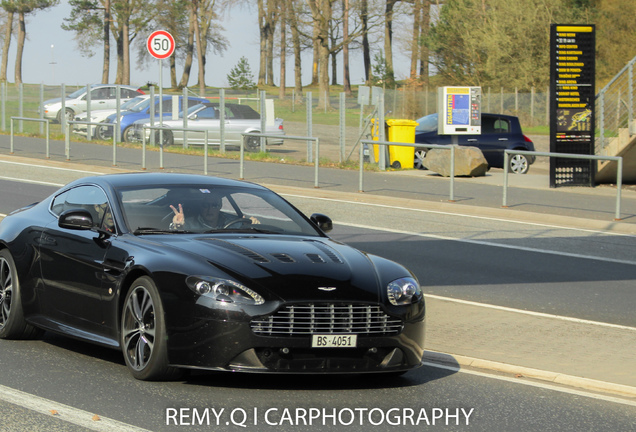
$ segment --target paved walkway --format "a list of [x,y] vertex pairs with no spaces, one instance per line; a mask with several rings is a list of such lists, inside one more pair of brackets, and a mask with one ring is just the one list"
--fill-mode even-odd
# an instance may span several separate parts
[[[595,324],[456,301],[431,296],[427,299],[428,315],[427,341],[428,359],[453,365],[483,368],[636,398],[636,328]],[[319,197],[342,197],[353,201],[382,203],[395,206],[425,208],[560,225],[636,234],[636,192],[624,191],[621,201],[621,221],[614,221],[616,189],[612,187],[549,189],[546,170],[537,169],[533,174],[510,177],[509,208],[501,209],[503,173],[494,169],[484,178],[460,178],[455,181],[455,203],[448,202],[450,181],[423,171],[364,173],[364,193],[358,193],[359,173],[355,171],[321,168],[319,172],[319,188],[314,188],[315,170],[310,166],[246,162],[244,179],[269,185],[281,193],[298,193]],[[81,170],[106,172],[141,169],[141,150],[119,148],[117,168],[112,168],[112,146],[72,143],[71,163],[65,161],[63,143],[55,142],[51,144],[51,158],[47,163]],[[45,160],[43,139],[17,138],[14,155],[8,155],[8,136],[0,136],[0,160],[28,161],[34,159]],[[203,157],[165,153],[164,166],[166,171],[203,172]],[[209,158],[209,174],[235,178],[239,177],[239,162],[231,159]],[[159,154],[153,151],[147,153],[147,166],[150,171],[159,170]]]

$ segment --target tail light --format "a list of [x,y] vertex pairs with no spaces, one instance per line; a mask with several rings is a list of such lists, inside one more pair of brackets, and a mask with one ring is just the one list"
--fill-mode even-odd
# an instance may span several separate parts
[[523,135],[524,139],[525,142],[529,142],[532,143],[532,140],[525,135]]

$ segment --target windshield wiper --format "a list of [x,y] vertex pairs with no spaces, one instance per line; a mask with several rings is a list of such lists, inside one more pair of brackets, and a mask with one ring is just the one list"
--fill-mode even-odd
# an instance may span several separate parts
[[176,234],[191,233],[191,231],[182,230],[178,230],[162,229],[151,227],[138,227],[133,233],[134,235],[147,234]]

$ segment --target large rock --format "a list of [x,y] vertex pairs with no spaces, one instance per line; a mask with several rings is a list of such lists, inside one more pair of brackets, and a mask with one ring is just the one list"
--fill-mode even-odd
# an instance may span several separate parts
[[[488,169],[488,164],[480,149],[475,147],[455,146],[455,176],[467,176],[471,177],[484,176]],[[450,149],[430,149],[426,154],[424,163],[428,169],[446,177],[450,177],[451,171],[451,153]]]

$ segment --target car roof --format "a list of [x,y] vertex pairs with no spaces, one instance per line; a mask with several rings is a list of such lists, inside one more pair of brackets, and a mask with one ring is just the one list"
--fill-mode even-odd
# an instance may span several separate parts
[[130,186],[147,187],[145,186],[178,185],[203,184],[214,186],[229,186],[246,188],[267,190],[267,188],[253,183],[211,176],[177,173],[150,173],[136,172],[134,173],[127,173],[109,174],[82,178],[68,184],[69,187],[85,184],[96,184],[105,187],[110,187],[117,188]]

